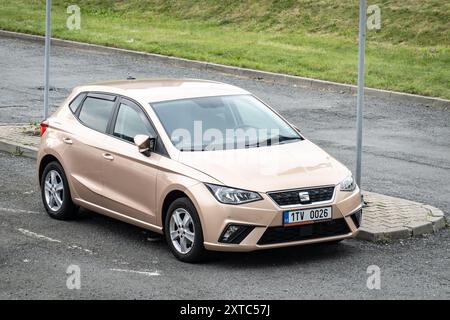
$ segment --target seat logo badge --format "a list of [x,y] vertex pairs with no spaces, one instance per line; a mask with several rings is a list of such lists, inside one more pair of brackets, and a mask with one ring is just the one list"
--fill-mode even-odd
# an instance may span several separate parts
[[310,202],[310,200],[309,193],[307,192],[299,192],[299,194],[300,202],[303,203]]

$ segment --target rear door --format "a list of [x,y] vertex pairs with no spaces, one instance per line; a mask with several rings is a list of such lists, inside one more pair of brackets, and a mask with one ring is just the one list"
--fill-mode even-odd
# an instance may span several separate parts
[[136,135],[143,134],[157,138],[156,133],[144,110],[136,103],[125,98],[121,98],[115,112],[107,141],[112,158],[104,164],[105,175],[104,192],[106,199],[106,208],[139,220],[152,224],[156,224],[156,183],[158,171],[158,164],[161,158],[161,146],[157,146],[157,150],[148,157],[140,153],[133,140]]
[[117,96],[109,94],[89,93],[85,97],[79,107],[74,111],[74,115],[78,118],[78,121],[71,121],[71,128],[67,128],[62,139],[67,146],[64,152],[65,163],[67,170],[71,177],[72,185],[75,191],[73,197],[80,202],[88,202],[100,206],[104,205],[103,188],[104,167],[108,153],[108,145],[106,139],[106,133],[109,127],[118,98]]

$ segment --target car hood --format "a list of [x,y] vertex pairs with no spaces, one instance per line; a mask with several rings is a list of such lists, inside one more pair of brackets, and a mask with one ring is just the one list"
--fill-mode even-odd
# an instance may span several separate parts
[[212,151],[180,152],[179,161],[184,164],[194,168],[214,178],[227,186],[261,192],[325,185],[336,185],[349,173],[348,169],[320,148],[308,140],[295,142],[278,145],[244,149]]

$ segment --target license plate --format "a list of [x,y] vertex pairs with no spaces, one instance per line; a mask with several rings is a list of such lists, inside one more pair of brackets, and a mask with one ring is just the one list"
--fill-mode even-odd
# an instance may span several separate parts
[[283,211],[283,224],[287,226],[305,224],[312,223],[316,221],[329,220],[332,218],[332,214],[331,207],[323,207],[319,208],[315,208],[297,210]]

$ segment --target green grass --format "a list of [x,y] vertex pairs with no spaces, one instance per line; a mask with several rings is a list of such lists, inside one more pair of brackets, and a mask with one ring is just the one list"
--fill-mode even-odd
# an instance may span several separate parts
[[[54,0],[52,36],[61,38],[201,60],[340,82],[356,84],[357,74],[358,0],[336,0],[239,0],[131,0],[127,1],[95,0],[60,1]],[[382,23],[381,30],[367,31],[366,58],[366,86],[371,87],[450,98],[450,2],[439,0],[408,0],[400,1],[377,0],[369,3],[377,4],[381,7]],[[12,1],[0,0],[0,28],[10,30],[36,34],[45,34],[45,0],[20,0]],[[81,30],[72,32],[66,28],[66,6],[74,3],[79,4],[82,13]]]

